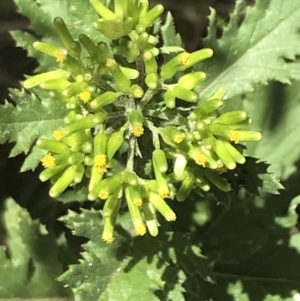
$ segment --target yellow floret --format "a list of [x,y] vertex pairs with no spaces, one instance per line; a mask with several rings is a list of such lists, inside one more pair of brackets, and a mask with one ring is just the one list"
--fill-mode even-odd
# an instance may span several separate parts
[[205,163],[207,162],[205,155],[204,155],[200,153],[199,153],[195,155],[194,159],[196,163],[197,164],[202,166],[205,167]]
[[85,103],[89,102],[91,99],[91,93],[87,90],[86,90],[82,91],[82,92],[78,94],[79,98]]
[[96,155],[94,159],[95,166],[101,166],[105,165],[106,167],[107,156],[103,154],[98,154],[100,155]]
[[141,137],[139,136],[143,135],[144,131],[144,129],[142,125],[143,124],[137,124],[133,126],[132,129],[132,134],[137,137]]
[[136,235],[142,236],[145,235],[146,231],[146,228],[144,224],[142,223],[137,224],[139,225],[135,225],[135,231]]
[[231,131],[229,135],[229,139],[235,143],[236,143],[236,144],[240,142],[240,138],[241,138],[239,133],[236,131]]
[[55,158],[49,153],[47,154],[41,159],[42,165],[46,168],[51,168],[55,167]]
[[55,140],[59,141],[65,136],[65,132],[62,130],[57,130],[53,132],[52,135],[55,139]]
[[56,50],[54,53],[55,59],[56,57],[57,62],[63,62],[67,57],[67,50],[65,49],[58,49],[60,50]]

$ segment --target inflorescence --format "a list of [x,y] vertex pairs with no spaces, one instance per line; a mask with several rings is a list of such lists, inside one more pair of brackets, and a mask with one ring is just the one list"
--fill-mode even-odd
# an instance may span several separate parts
[[101,18],[93,24],[95,29],[101,32],[109,42],[100,41],[96,44],[87,35],[81,34],[74,40],[61,17],[54,20],[54,25],[63,47],[41,42],[34,42],[34,48],[56,59],[60,68],[30,77],[22,84],[28,89],[37,86],[48,90],[53,99],[64,103],[69,111],[64,120],[65,125],[53,132],[53,139],[38,139],[37,145],[48,152],[41,161],[45,169],[40,175],[41,182],[50,180],[53,185],[50,190],[50,197],[56,198],[68,188],[88,179],[88,199],[92,201],[98,198],[105,201],[103,210],[104,224],[102,239],[108,243],[112,242],[114,238],[113,231],[122,199],[126,200],[135,230],[136,235],[144,235],[147,229],[153,237],[159,232],[156,211],[162,214],[167,221],[175,221],[176,215],[165,200],[175,198],[179,201],[184,201],[196,186],[205,192],[213,185],[226,192],[230,190],[231,186],[223,175],[226,171],[235,169],[237,165],[245,163],[243,152],[243,142],[260,140],[262,135],[258,132],[241,130],[241,127],[249,124],[251,120],[244,111],[234,111],[221,114],[217,112],[224,102],[225,90],[221,87],[207,100],[199,100],[194,88],[206,78],[206,73],[193,71],[193,65],[211,57],[214,52],[210,49],[203,49],[190,53],[182,51],[160,67],[158,63],[159,49],[157,36],[151,34],[154,23],[158,21],[163,11],[163,5],[156,5],[150,10],[148,0],[114,0],[114,12],[108,8],[98,0],[89,0]]

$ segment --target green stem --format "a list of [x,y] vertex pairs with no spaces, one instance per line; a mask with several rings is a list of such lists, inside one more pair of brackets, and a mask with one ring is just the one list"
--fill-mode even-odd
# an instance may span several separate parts
[[132,135],[129,139],[129,146],[128,151],[127,162],[126,166],[127,170],[132,171],[134,171],[134,156],[135,152],[136,138],[133,136]]
[[144,124],[145,124],[145,126],[149,128],[152,133],[152,138],[154,147],[156,148],[154,149],[160,149],[160,147],[159,132],[158,128],[155,127],[153,123],[148,120],[146,120]]
[[141,100],[138,106],[139,106],[139,107],[142,111],[143,109],[149,102],[157,92],[159,90],[154,90],[148,89]]

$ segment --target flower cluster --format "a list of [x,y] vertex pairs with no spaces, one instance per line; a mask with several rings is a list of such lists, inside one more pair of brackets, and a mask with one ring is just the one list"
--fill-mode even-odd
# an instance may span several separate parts
[[157,36],[151,34],[154,23],[158,21],[164,9],[158,4],[150,10],[148,0],[115,0],[113,12],[98,0],[89,0],[101,18],[93,25],[109,42],[100,41],[96,43],[88,35],[80,34],[77,40],[71,35],[62,18],[55,18],[54,25],[63,47],[40,42],[34,42],[34,48],[55,58],[60,65],[58,69],[30,77],[22,84],[28,89],[37,86],[48,90],[54,101],[62,101],[69,111],[64,120],[64,126],[53,132],[53,139],[38,139],[37,145],[48,152],[41,161],[45,169],[39,176],[42,181],[50,180],[53,184],[50,190],[50,197],[56,198],[68,188],[88,179],[88,199],[92,201],[98,199],[106,201],[103,208],[104,228],[102,239],[109,243],[113,241],[113,230],[122,200],[126,200],[137,236],[144,235],[147,229],[154,237],[158,232],[157,211],[162,214],[167,221],[175,221],[176,215],[165,200],[175,198],[179,201],[184,201],[196,186],[207,192],[212,184],[224,191],[232,189],[223,174],[245,162],[242,143],[246,141],[257,141],[261,139],[261,134],[257,132],[240,130],[244,126],[252,122],[244,111],[236,111],[220,114],[218,110],[223,104],[225,90],[221,87],[209,99],[199,101],[194,88],[205,79],[206,73],[193,71],[193,65],[210,58],[214,52],[210,49],[203,49],[190,53],[182,51],[160,67],[158,63],[159,50]]

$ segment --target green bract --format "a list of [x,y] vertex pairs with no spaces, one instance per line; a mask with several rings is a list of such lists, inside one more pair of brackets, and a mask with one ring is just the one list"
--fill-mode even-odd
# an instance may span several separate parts
[[[64,103],[69,111],[64,120],[65,126],[53,132],[54,140],[39,139],[37,143],[39,147],[49,151],[41,161],[45,169],[40,176],[41,181],[50,180],[53,184],[49,194],[53,197],[57,197],[67,189],[84,180],[88,183],[88,200],[102,199],[105,203],[103,211],[104,225],[103,240],[109,243],[114,240],[113,231],[122,199],[126,200],[137,235],[144,235],[147,227],[150,234],[154,236],[158,234],[158,224],[156,218],[156,211],[163,215],[167,221],[174,221],[176,217],[167,200],[175,198],[179,201],[184,201],[195,187],[208,191],[211,184],[226,192],[232,188],[223,175],[229,169],[235,169],[237,165],[245,163],[245,158],[239,145],[245,141],[257,141],[261,139],[261,133],[239,129],[252,121],[244,111],[237,111],[221,114],[217,111],[224,103],[225,90],[221,87],[208,99],[198,101],[198,95],[193,89],[206,78],[205,72],[193,72],[193,66],[202,60],[209,59],[213,54],[212,49],[204,49],[191,53],[182,51],[159,67],[157,58],[161,50],[157,47],[158,37],[152,35],[152,27],[159,19],[164,7],[158,5],[149,10],[147,1],[130,0],[115,0],[113,10],[106,7],[98,0],[90,0],[91,4],[100,16],[100,20],[91,20],[96,30],[100,31],[111,42],[93,41],[87,36],[81,33],[78,37],[72,37],[62,19],[58,18],[54,20],[55,28],[62,42],[61,46],[38,42],[33,45],[36,49],[48,55],[55,57],[58,63],[57,69],[30,77],[23,84],[25,88],[39,86],[50,91],[52,97]],[[152,173],[144,167],[152,163]]]

